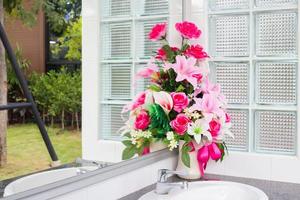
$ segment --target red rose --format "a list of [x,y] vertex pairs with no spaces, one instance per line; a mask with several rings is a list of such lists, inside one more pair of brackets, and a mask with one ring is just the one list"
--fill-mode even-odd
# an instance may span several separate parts
[[175,27],[177,31],[181,33],[182,37],[189,39],[198,39],[200,37],[201,33],[201,32],[195,24],[190,22],[185,21],[181,23],[176,23]]
[[203,47],[199,45],[192,45],[185,51],[185,55],[193,57],[197,59],[203,59],[208,57],[207,53],[203,51]]
[[176,118],[170,122],[170,124],[174,131],[179,135],[184,135],[188,128],[188,124],[190,123],[190,119],[184,114],[178,114]]
[[218,136],[219,132],[221,128],[221,124],[217,121],[216,120],[212,120],[209,124],[210,128],[210,130],[209,130],[212,136],[214,137]]
[[157,41],[161,39],[166,36],[166,30],[167,24],[165,23],[160,23],[162,24],[157,24],[153,27],[148,36],[150,37],[148,38],[152,41]]
[[136,129],[144,130],[147,129],[150,123],[150,117],[146,111],[142,110],[138,116],[136,117],[134,125]]

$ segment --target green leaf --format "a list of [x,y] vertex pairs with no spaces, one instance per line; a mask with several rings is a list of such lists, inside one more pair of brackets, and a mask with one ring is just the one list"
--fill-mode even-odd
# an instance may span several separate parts
[[184,44],[182,48],[181,52],[185,52],[189,47],[189,45],[188,44]]
[[147,88],[153,91],[157,92],[161,91],[161,88],[159,86],[152,84],[154,85],[151,85]]
[[124,138],[125,137],[131,138],[131,136],[129,132],[128,132],[124,134]]
[[176,90],[176,92],[183,92],[185,89],[186,88],[182,85],[179,85]]
[[187,151],[183,149],[182,148],[182,152],[181,157],[182,161],[184,164],[186,166],[190,168],[190,157],[188,151]]
[[128,147],[128,146],[132,146],[133,145],[131,141],[129,140],[125,140],[121,142],[123,143],[123,144]]
[[123,150],[122,157],[123,160],[127,160],[131,158],[137,153],[137,149],[133,146],[130,146],[128,147]]
[[149,109],[149,114],[151,119],[150,130],[155,129],[157,130],[154,130],[158,132],[156,133],[160,135],[164,134],[171,129],[169,122],[169,118],[168,117],[165,113],[163,109],[162,109],[160,105],[156,104],[153,104],[149,106],[148,111]]
[[193,139],[188,135],[186,134],[185,133],[184,140],[187,144],[188,143]]

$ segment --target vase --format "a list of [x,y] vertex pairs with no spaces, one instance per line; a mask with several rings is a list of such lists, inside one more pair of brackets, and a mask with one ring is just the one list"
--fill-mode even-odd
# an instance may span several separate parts
[[168,146],[161,141],[157,141],[159,142],[154,142],[150,144],[150,152],[153,152],[161,150],[167,148],[167,147]]
[[[201,178],[201,172],[200,172],[198,163],[197,158],[197,150],[190,152],[189,151],[190,161],[190,167],[185,166],[181,158],[182,152],[182,148],[185,142],[186,141],[180,140],[179,143],[179,153],[178,162],[177,166],[176,171],[183,172],[179,175],[178,175],[179,177],[184,179],[188,179],[192,180],[193,179],[197,179]],[[199,149],[198,147],[197,149]]]

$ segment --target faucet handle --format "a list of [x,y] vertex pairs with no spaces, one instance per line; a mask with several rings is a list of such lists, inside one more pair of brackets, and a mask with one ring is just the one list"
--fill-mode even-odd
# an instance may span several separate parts
[[167,178],[173,175],[186,175],[186,173],[182,171],[177,171],[166,169],[159,169],[158,172],[158,182],[167,182]]

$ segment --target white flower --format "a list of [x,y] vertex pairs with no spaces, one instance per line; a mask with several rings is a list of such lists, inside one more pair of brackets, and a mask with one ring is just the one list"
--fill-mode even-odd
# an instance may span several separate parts
[[168,146],[170,151],[171,151],[175,148],[177,148],[178,144],[179,143],[175,140],[171,140]]
[[138,132],[134,130],[133,129],[130,133],[131,137],[136,138],[138,136]]
[[193,123],[190,124],[188,128],[188,134],[192,136],[194,136],[195,141],[199,144],[201,143],[202,135],[207,137],[207,138],[210,142],[212,139],[212,137],[209,131],[209,122],[206,118],[202,118],[197,120]]
[[149,131],[144,131],[144,138],[145,138],[149,139],[152,135],[153,134]]
[[167,140],[173,140],[174,138],[174,133],[171,131],[170,131],[166,133]]
[[134,146],[137,142],[136,138],[131,138],[131,142]]

